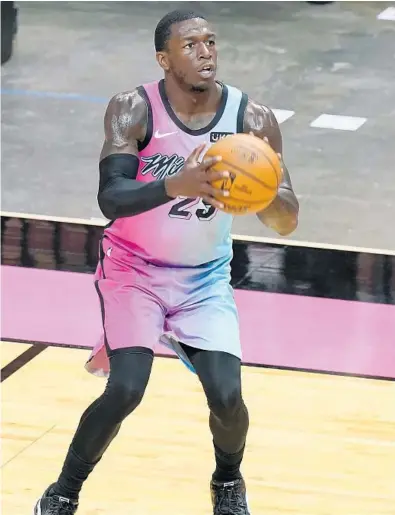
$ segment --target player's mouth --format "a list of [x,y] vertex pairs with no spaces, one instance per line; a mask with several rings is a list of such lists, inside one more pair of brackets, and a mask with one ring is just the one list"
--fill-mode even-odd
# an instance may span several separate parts
[[198,71],[199,74],[202,78],[207,79],[211,78],[215,73],[215,67],[211,63],[200,68]]

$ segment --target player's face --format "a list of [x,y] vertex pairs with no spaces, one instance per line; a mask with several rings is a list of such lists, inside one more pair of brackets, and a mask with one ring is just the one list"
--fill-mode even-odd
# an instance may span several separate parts
[[206,20],[200,19],[190,19],[172,26],[172,34],[168,44],[167,50],[164,54],[162,63],[159,61],[161,65],[166,71],[174,76],[180,84],[190,90],[198,92],[203,92],[210,88],[215,80],[217,65],[216,37]]

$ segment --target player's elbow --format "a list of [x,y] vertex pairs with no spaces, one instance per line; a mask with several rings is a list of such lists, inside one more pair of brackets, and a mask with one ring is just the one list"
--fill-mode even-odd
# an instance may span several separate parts
[[299,208],[299,204],[295,196],[293,195],[287,199],[286,199],[278,215],[274,217],[272,228],[281,236],[288,236],[296,230],[298,226]]
[[110,220],[115,220],[117,217],[117,205],[116,200],[113,194],[107,190],[99,191],[97,198],[98,204],[101,211],[104,217]]
[[287,236],[294,232],[297,229],[298,225],[299,207],[299,203],[294,193],[292,191],[292,195],[288,199],[286,212],[285,216],[280,217],[280,222],[278,225],[277,232],[282,236]]
[[287,218],[283,220],[281,224],[278,224],[277,231],[277,233],[281,236],[287,236],[291,234],[297,229],[298,225],[298,217],[297,213],[294,213],[294,214],[287,216]]
[[287,236],[294,232],[298,228],[299,206],[299,202],[294,194],[293,197],[288,204],[287,214],[281,218],[281,222],[278,228],[278,233],[282,236]]

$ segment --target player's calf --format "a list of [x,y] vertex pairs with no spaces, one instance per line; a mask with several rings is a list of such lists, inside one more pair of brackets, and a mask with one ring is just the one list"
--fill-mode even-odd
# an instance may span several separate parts
[[78,427],[70,446],[57,482],[48,487],[35,506],[34,515],[74,515],[78,507],[78,498],[83,485],[120,429],[122,421],[139,405],[143,397],[150,375],[153,358],[152,350],[136,349],[126,349],[113,355],[110,360],[111,364],[110,375],[104,393],[89,406],[81,417]]

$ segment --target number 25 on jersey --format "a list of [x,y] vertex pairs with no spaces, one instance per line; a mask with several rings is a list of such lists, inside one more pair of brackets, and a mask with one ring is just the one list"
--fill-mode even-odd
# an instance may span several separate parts
[[[204,201],[199,198],[178,197],[179,201],[173,205],[169,212],[169,217],[187,220],[190,220],[194,214],[200,221],[208,221],[212,220],[215,216],[217,212],[216,208]],[[204,206],[194,210],[194,207],[200,203]]]

